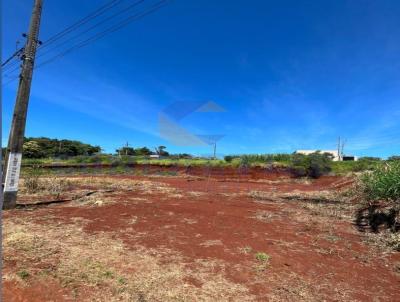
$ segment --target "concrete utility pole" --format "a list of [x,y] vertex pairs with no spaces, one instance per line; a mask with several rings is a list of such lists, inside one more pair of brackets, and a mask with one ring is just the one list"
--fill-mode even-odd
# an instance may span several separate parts
[[43,0],[35,0],[30,23],[29,31],[24,49],[23,60],[18,89],[14,111],[8,144],[7,152],[4,165],[5,171],[2,175],[5,175],[4,186],[4,198],[3,209],[15,208],[16,204],[19,177],[21,164],[23,142],[24,138],[26,121],[31,85],[34,63],[38,41],[39,29]]
[[344,148],[346,141],[345,139],[342,143],[341,148],[341,159],[343,162],[344,156]]
[[346,141],[347,140],[343,140],[343,142],[340,136],[339,136],[338,140],[338,144],[337,148],[338,152],[338,159],[339,161],[343,161],[344,155],[344,148]]
[[213,158],[215,161],[216,157],[216,142],[214,142],[213,154]]

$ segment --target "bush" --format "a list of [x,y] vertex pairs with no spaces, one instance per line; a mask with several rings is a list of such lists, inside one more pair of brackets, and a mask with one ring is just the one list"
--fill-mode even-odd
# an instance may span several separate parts
[[400,162],[395,161],[378,166],[373,172],[369,172],[363,175],[361,179],[363,185],[363,189],[365,196],[368,200],[374,201],[383,200],[394,202],[400,202]]
[[297,177],[304,177],[306,176],[314,178],[318,178],[323,175],[329,173],[331,170],[331,160],[328,155],[319,153],[320,152],[316,152],[308,155],[300,154],[293,154],[291,163],[290,168],[293,174]]
[[236,158],[237,158],[237,156],[229,155],[225,156],[224,155],[224,160],[229,163],[232,162],[233,159]]

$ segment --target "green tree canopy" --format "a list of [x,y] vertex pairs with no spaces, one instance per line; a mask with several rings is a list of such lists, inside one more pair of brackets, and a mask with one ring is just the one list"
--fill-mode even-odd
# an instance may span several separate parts
[[94,146],[80,142],[81,141],[70,140],[62,139],[64,140],[52,139],[44,137],[35,138],[29,137],[31,138],[25,138],[24,141],[23,156],[30,158],[57,157],[66,157],[82,155],[92,155],[101,152],[101,148],[98,146]]

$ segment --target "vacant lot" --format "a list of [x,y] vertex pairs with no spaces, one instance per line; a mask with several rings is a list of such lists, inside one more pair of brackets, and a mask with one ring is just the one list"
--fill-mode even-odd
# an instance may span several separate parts
[[250,301],[396,301],[400,295],[400,255],[381,244],[374,234],[360,232],[354,217],[358,205],[338,193],[352,184],[351,178],[323,177],[317,180],[294,180],[284,173],[258,171],[240,176],[224,171],[210,174],[200,170],[188,175],[182,171],[129,175],[90,175],[27,178],[23,181],[19,208],[4,212],[3,231],[4,264],[3,273],[4,301]]

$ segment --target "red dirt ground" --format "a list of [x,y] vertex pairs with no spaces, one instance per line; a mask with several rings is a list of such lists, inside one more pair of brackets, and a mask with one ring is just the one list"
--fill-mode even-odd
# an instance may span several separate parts
[[[309,286],[319,301],[400,301],[400,277],[395,267],[400,261],[400,253],[378,253],[374,247],[363,242],[363,234],[358,232],[352,222],[333,218],[321,220],[313,216],[297,201],[277,202],[258,201],[247,194],[252,191],[275,192],[311,192],[336,189],[348,185],[352,180],[336,177],[323,177],[309,184],[290,179],[286,173],[280,172],[270,174],[254,172],[248,177],[232,179],[234,175],[225,174],[219,177],[217,172],[209,178],[196,171],[188,174],[202,177],[112,176],[118,179],[124,178],[143,179],[164,183],[183,192],[181,198],[170,197],[159,193],[151,195],[145,203],[124,202],[127,198],[144,196],[134,191],[122,191],[116,198],[121,201],[98,207],[91,207],[57,204],[38,208],[32,211],[11,210],[4,213],[4,220],[14,217],[24,217],[38,223],[52,223],[51,219],[68,224],[78,217],[88,220],[83,229],[89,234],[104,232],[110,233],[129,246],[141,245],[151,248],[168,248],[182,253],[188,266],[198,259],[219,259],[228,265],[227,278],[248,287],[258,301],[268,301],[272,294],[278,290],[282,301],[292,301],[290,293],[285,296],[285,292],[303,282]],[[27,288],[21,288],[17,283],[5,282],[4,287],[4,301],[66,301],[65,290],[57,284],[33,284]],[[253,269],[254,255],[258,251],[267,253],[272,258],[266,271],[258,272]],[[137,217],[137,223],[132,226],[136,233],[146,232],[146,236],[132,236],[125,231],[127,218]],[[260,211],[272,214],[269,221],[256,220],[253,216]],[[186,281],[199,286],[197,279]],[[8,269],[13,264],[5,262],[4,269]],[[253,252],[247,253],[238,252],[245,248]],[[218,242],[213,245],[203,244],[206,242]],[[195,196],[189,192],[201,192]],[[333,235],[336,240],[329,240]]]

